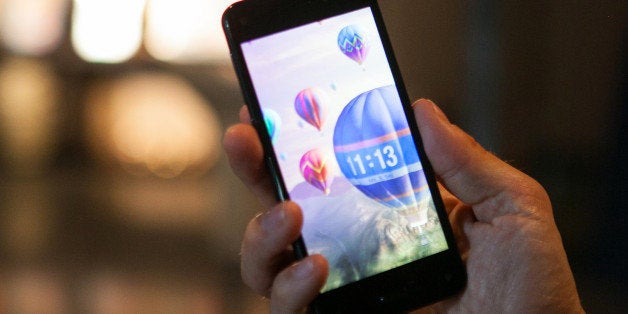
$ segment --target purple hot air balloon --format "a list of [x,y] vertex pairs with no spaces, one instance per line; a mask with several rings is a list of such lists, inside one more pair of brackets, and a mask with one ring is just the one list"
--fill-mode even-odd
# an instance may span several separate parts
[[339,33],[338,38],[338,45],[341,51],[347,56],[356,62],[361,65],[365,60],[368,54],[370,47],[366,34],[359,26],[355,25],[345,26]]
[[407,218],[411,226],[419,226],[427,223],[427,207],[431,200],[429,190],[410,130],[406,120],[401,102],[395,85],[381,87],[361,94],[348,103],[340,115],[335,127],[333,139],[335,156],[343,174],[356,188],[369,197],[398,211]]
[[321,130],[326,118],[326,103],[327,97],[324,91],[316,87],[305,89],[298,93],[295,99],[294,105],[295,109],[299,116],[307,122],[315,127],[320,131]]

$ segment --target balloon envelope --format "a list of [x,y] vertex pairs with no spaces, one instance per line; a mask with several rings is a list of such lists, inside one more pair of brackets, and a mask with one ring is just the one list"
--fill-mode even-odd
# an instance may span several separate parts
[[268,132],[272,142],[274,143],[279,135],[281,129],[282,123],[281,118],[277,112],[272,109],[266,108],[262,110],[263,114],[263,118]]
[[336,125],[333,138],[335,156],[343,174],[356,188],[369,197],[385,205],[396,209],[406,216],[412,225],[421,225],[427,222],[427,207],[422,205],[431,200],[423,171],[396,87],[391,85],[382,87],[360,94],[348,103],[341,113]]
[[355,25],[345,26],[339,33],[338,38],[338,45],[341,51],[347,56],[356,62],[361,65],[365,60],[368,54],[370,47],[366,34],[359,26]]
[[294,104],[295,109],[299,116],[307,122],[315,127],[320,131],[326,119],[326,104],[327,96],[325,92],[318,88],[314,87],[312,88],[304,89],[297,94]]
[[330,174],[328,165],[329,155],[324,151],[320,149],[312,149],[303,155],[300,161],[300,169],[304,178],[308,183],[327,194],[329,195],[332,176]]

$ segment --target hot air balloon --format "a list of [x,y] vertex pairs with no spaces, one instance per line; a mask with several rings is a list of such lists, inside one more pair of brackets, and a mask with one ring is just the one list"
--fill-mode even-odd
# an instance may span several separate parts
[[391,85],[378,88],[361,94],[350,101],[342,111],[335,127],[333,139],[335,156],[343,174],[356,188],[369,197],[396,210],[406,217],[412,227],[417,227],[427,223],[427,206],[431,201],[429,190],[410,130],[404,115],[403,109],[396,87]]
[[264,108],[262,111],[265,124],[272,142],[276,142],[276,140],[280,132],[282,124],[281,118],[277,112],[272,109],[268,108]]
[[359,64],[362,65],[368,54],[370,47],[366,34],[359,26],[355,25],[345,26],[339,33],[338,38],[338,45],[341,51],[347,56]]
[[297,95],[294,103],[295,109],[299,116],[307,122],[315,127],[320,131],[325,121],[326,115],[326,104],[327,96],[325,92],[318,88],[315,87],[301,90]]
[[300,169],[303,176],[306,181],[313,186],[322,191],[326,194],[330,193],[331,180],[333,176],[331,175],[327,164],[329,156],[326,152],[321,149],[312,149],[303,155],[300,161]]

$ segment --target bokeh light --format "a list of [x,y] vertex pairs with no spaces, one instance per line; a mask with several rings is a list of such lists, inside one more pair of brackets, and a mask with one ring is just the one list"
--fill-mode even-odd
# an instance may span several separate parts
[[53,153],[56,139],[57,119],[57,103],[58,93],[56,77],[51,68],[44,62],[39,60],[23,58],[8,58],[4,63],[0,64],[0,133],[3,142],[2,153],[16,175],[34,175],[44,170]]
[[3,303],[1,308],[8,313],[47,313],[56,314],[67,313],[69,310],[69,299],[61,277],[46,270],[32,269],[19,269],[3,278],[0,288],[0,292],[8,299]]
[[148,172],[163,178],[172,178],[182,174],[201,175],[218,160],[220,149],[221,126],[212,107],[191,85],[179,77],[167,74],[140,73],[95,85],[87,99],[86,123],[90,145],[103,156],[111,156],[132,173],[141,174]]
[[69,0],[5,0],[0,2],[0,36],[7,47],[14,52],[18,54],[33,55],[39,56],[49,53],[58,47],[62,37],[65,20],[69,5]]
[[118,63],[128,60],[134,55],[141,45],[143,26],[143,17],[146,0],[74,0],[72,19],[72,42],[75,50],[81,58],[89,62],[104,63]]
[[182,63],[189,63],[228,60],[228,51],[220,23],[222,13],[227,6],[235,1],[232,0],[150,0],[147,5],[145,43],[148,52],[154,57],[163,61]]
[[223,220],[221,209],[227,207],[229,203],[224,196],[228,192],[219,180],[179,180],[175,181],[138,179],[134,180],[125,180],[122,185],[120,180],[112,180],[101,185],[101,189],[107,193],[113,205],[111,210],[119,220],[130,226],[144,230],[157,230],[161,232],[171,232],[189,234],[204,234],[212,228],[219,228],[219,221]]
[[225,304],[216,289],[209,288],[200,284],[176,278],[161,278],[154,276],[132,274],[100,270],[90,275],[91,279],[86,282],[80,299],[84,302],[84,310],[88,313],[100,314],[117,313],[224,313]]

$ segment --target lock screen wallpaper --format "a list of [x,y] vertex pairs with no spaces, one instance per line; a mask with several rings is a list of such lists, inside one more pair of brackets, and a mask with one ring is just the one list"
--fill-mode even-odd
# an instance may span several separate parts
[[241,45],[284,182],[291,199],[302,207],[305,219],[302,234],[309,254],[318,253],[326,256],[330,265],[330,273],[323,292],[391,269],[447,249],[447,245],[403,109],[371,11],[366,8],[246,42]]

